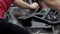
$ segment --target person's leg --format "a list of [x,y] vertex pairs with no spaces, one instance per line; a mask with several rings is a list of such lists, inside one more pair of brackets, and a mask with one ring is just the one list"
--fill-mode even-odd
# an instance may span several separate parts
[[29,32],[19,26],[15,25],[4,20],[0,20],[0,33],[3,34],[3,33],[6,34],[31,34]]

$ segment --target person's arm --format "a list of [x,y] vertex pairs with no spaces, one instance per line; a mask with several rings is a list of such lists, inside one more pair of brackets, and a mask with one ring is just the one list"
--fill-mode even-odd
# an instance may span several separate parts
[[55,9],[56,10],[60,10],[60,0],[43,0],[45,4],[49,6],[51,8]]
[[29,4],[25,2],[22,0],[14,0],[14,4],[15,4],[20,7],[22,8],[29,9],[36,9],[38,5],[37,3]]

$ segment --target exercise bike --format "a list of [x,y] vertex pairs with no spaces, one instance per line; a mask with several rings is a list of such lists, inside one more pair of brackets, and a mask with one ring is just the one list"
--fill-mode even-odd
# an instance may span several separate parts
[[60,15],[59,17],[60,13],[59,11],[52,10],[49,8],[44,8],[40,10],[41,7],[39,7],[33,12],[31,12],[24,16],[19,17],[19,19],[26,20],[30,20],[34,19],[36,21],[48,24],[49,25],[51,25],[53,32],[53,34],[58,34],[58,33],[55,29],[56,25],[60,24],[60,18],[59,20]]

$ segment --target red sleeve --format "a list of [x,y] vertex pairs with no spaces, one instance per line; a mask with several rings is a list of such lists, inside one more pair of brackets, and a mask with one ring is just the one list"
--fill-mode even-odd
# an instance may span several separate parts
[[8,9],[13,2],[15,0],[0,0],[0,18],[3,18],[4,14]]

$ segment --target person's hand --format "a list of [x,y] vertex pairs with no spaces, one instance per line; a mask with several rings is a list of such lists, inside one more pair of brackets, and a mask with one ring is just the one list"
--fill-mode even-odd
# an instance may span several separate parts
[[33,9],[33,10],[37,8],[38,8],[38,3],[34,2],[36,3],[34,3],[30,5],[31,9]]

